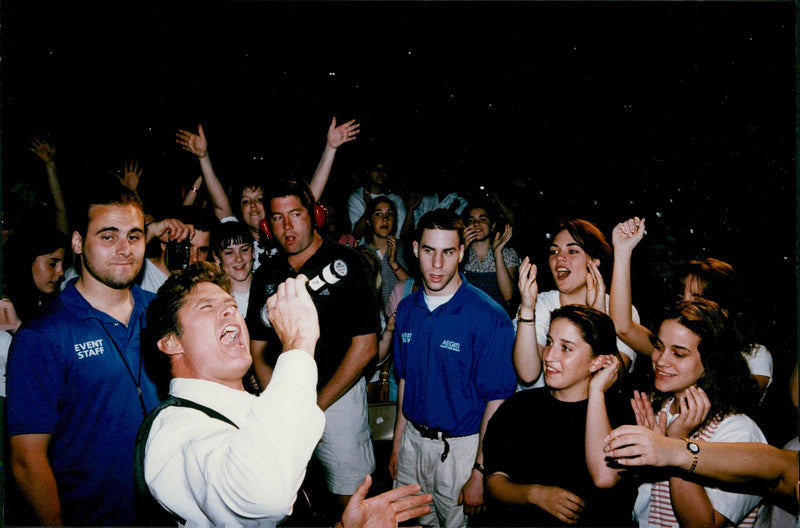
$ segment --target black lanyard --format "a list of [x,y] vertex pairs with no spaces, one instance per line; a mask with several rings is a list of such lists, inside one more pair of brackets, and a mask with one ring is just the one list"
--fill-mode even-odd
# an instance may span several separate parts
[[[148,414],[141,389],[142,359],[142,355],[140,352],[139,356],[138,375],[134,376],[131,368],[126,359],[124,354],[118,346],[103,322],[100,321],[102,327],[114,347],[117,351],[127,370],[131,379],[135,385],[143,414],[146,418]],[[118,325],[122,323],[114,323]]]

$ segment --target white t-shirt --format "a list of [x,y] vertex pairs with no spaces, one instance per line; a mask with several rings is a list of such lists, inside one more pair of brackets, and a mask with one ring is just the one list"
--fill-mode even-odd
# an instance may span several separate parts
[[[762,496],[730,492],[715,488],[704,487],[714,509],[731,521],[734,526],[740,524],[747,516],[762,500]],[[729,416],[722,420],[708,441],[721,442],[752,442],[767,443],[766,438],[756,423],[746,415],[739,414]],[[639,486],[639,492],[634,507],[634,520],[638,521],[640,528],[647,528],[650,510],[652,483],[645,483]],[[767,508],[761,506],[755,526],[767,526]],[[668,408],[668,425],[680,415],[670,413]],[[677,522],[674,527],[679,528]]]
[[[558,290],[550,290],[538,294],[536,302],[535,313],[537,340],[540,346],[545,346],[547,334],[549,330],[552,311],[561,307],[559,292]],[[631,360],[629,372],[633,370],[637,356],[636,352],[617,337],[617,346],[620,353],[625,355]],[[545,386],[544,377],[543,371],[532,386],[520,386],[519,389],[535,388]],[[637,324],[641,321],[636,307],[632,305],[632,318]],[[609,295],[606,293],[606,311],[608,311],[609,299]],[[517,323],[515,318],[513,321],[515,332]]]
[[752,354],[746,353],[744,355],[748,365],[751,374],[765,376],[770,378],[769,384],[771,384],[773,373],[773,360],[771,354],[767,348],[760,344],[756,344]]
[[167,280],[168,276],[147,258],[144,259],[144,270],[141,282],[140,287],[145,290],[156,294],[160,286]]

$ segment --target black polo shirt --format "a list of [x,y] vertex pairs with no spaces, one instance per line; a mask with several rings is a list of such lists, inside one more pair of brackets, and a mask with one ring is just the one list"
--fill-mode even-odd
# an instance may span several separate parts
[[288,278],[303,274],[310,279],[319,274],[325,266],[337,259],[343,259],[348,267],[348,275],[337,283],[318,292],[314,298],[320,321],[320,337],[315,350],[315,358],[318,369],[318,388],[323,387],[330,379],[346,355],[353,337],[374,333],[379,334],[381,330],[378,299],[374,279],[368,269],[366,259],[351,248],[324,239],[322,245],[306,262],[297,273],[290,266],[285,254],[281,252],[260,266],[253,276],[246,320],[251,340],[266,341],[265,361],[273,368],[283,348],[274,330],[261,322],[260,312],[268,297],[277,290],[278,285]]

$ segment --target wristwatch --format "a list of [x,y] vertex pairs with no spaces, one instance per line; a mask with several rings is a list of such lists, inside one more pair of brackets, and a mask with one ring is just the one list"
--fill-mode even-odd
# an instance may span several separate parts
[[472,468],[478,471],[483,475],[484,473],[484,466],[481,464],[477,462],[476,461]]
[[699,445],[695,442],[687,438],[684,438],[686,445],[687,450],[692,454],[693,460],[688,472],[693,472],[696,468],[698,461],[698,455],[700,451]]

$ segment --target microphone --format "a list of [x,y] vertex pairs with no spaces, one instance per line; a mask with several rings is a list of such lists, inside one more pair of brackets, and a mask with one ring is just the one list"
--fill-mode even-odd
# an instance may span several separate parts
[[[337,259],[325,266],[319,274],[308,281],[305,285],[308,292],[312,297],[316,296],[318,293],[327,287],[331,286],[347,276],[348,270],[345,260]],[[260,315],[261,320],[267,327],[272,328],[272,326],[269,320],[268,311],[266,304],[261,308]]]

